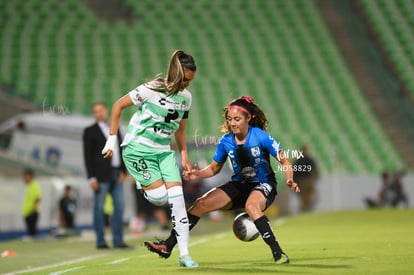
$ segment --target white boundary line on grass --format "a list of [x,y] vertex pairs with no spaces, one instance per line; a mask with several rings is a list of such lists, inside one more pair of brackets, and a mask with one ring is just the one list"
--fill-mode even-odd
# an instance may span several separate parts
[[229,233],[222,233],[214,235],[214,238],[217,239],[221,239],[229,235]]
[[130,259],[130,257],[126,258],[122,258],[106,263],[109,264],[116,264],[121,263]]
[[76,259],[66,261],[54,264],[36,267],[34,268],[26,269],[14,272],[3,274],[4,275],[11,275],[27,273],[32,272],[41,271],[47,269],[53,268],[65,265],[76,263],[102,257],[107,256],[106,254],[102,255],[98,255],[88,256]]
[[142,258],[151,256],[154,254],[147,253],[149,254],[139,255],[138,254],[137,258]]
[[281,219],[277,219],[275,223],[276,226],[281,226],[285,224],[286,222],[287,221],[283,218],[279,218]]
[[78,266],[80,267],[75,267],[64,270],[51,273],[48,275],[58,275],[68,272],[81,269],[85,267],[83,266]]
[[[97,255],[84,257],[63,262],[55,264],[37,267],[4,274],[2,275],[10,275],[21,274],[31,272],[39,271],[47,269],[61,266],[80,262],[90,260],[101,257],[108,256],[105,254],[103,255]],[[65,273],[71,271],[79,269],[84,268],[83,266],[79,267],[76,267],[51,273],[48,275],[57,275]],[[193,242],[188,245],[191,247],[200,244],[208,242],[210,239],[208,238],[204,238],[197,241]],[[130,257],[126,258],[124,258],[118,259],[108,263],[106,264],[117,264],[126,261],[130,259]],[[214,237],[218,239],[223,238],[228,233],[223,233],[219,234],[216,234]],[[138,256],[139,258],[144,257],[150,256],[152,254],[144,254],[146,255],[142,255]]]
[[190,247],[203,243],[208,242],[209,240],[208,238],[205,238],[201,239],[197,241],[190,243],[189,246]]

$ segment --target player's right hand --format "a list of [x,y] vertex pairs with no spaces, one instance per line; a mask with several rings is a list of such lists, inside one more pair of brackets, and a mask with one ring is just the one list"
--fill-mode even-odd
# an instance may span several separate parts
[[195,180],[199,178],[198,175],[199,169],[197,164],[194,164],[193,169],[192,169],[189,171],[185,170],[182,175],[184,180],[188,181],[193,180]]
[[108,158],[112,157],[114,149],[115,149],[116,142],[117,140],[117,136],[115,135],[110,135],[107,140],[105,145],[101,152],[104,156],[104,158]]

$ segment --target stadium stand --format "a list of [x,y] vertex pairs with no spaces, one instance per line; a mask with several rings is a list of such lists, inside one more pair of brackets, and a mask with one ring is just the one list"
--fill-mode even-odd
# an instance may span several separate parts
[[[247,1],[192,0],[178,1],[124,1],[141,20],[133,23],[123,22],[108,23],[98,18],[93,11],[80,1],[38,0],[0,1],[0,25],[2,29],[0,48],[2,62],[0,70],[1,81],[13,86],[15,95],[29,98],[39,106],[45,101],[50,104],[65,105],[71,112],[89,114],[91,102],[99,100],[111,105],[113,101],[140,83],[164,71],[168,59],[173,49],[181,48],[195,56],[198,67],[198,74],[191,87],[193,94],[193,110],[190,115],[188,134],[189,143],[193,141],[193,135],[197,130],[199,136],[219,136],[219,127],[222,122],[222,107],[233,98],[243,95],[251,95],[267,113],[270,126],[269,132],[281,142],[285,149],[299,149],[303,143],[308,143],[319,161],[323,173],[379,173],[384,167],[405,168],[404,162],[393,148],[393,144],[386,135],[344,62],[316,8],[314,1]],[[129,110],[123,118],[127,119],[134,110]]]
[[414,34],[413,30],[414,24],[414,2],[409,0],[386,1],[382,0],[375,1],[371,0],[361,0],[362,5],[387,52],[390,57],[403,81],[405,82],[413,97],[414,95],[414,78],[412,77],[414,74],[414,53],[412,45],[414,44]]

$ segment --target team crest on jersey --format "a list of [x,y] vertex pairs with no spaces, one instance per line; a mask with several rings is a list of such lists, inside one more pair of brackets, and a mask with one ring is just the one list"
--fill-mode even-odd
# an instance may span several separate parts
[[257,157],[260,156],[260,148],[257,146],[253,146],[255,147],[251,147],[251,153],[253,157]]
[[175,107],[176,109],[185,110],[187,109],[187,104],[185,100],[184,100],[180,103],[175,103]]
[[144,170],[143,173],[143,178],[146,180],[150,180],[151,178],[151,174],[146,170]]
[[143,97],[141,95],[137,94],[136,95],[136,100],[139,102],[143,101]]

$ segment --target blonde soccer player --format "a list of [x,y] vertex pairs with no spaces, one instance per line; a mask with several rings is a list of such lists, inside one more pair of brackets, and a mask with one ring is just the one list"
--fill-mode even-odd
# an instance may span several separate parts
[[135,179],[139,188],[142,188],[145,198],[155,205],[160,206],[169,204],[171,209],[171,217],[174,231],[176,235],[180,254],[179,259],[179,265],[188,268],[199,266],[190,256],[188,247],[189,237],[189,224],[185,206],[180,170],[176,162],[175,153],[170,146],[171,140],[174,135],[181,157],[183,170],[190,170],[191,166],[188,159],[186,144],[186,124],[192,101],[191,93],[187,89],[196,74],[196,65],[192,56],[180,50],[175,50],[169,61],[166,77],[158,77],[137,87],[114,103],[112,110],[110,126],[110,135],[102,152],[105,158],[111,157],[122,111],[126,108],[135,105],[137,110],[130,120],[125,137],[122,143],[122,156],[128,171]]

